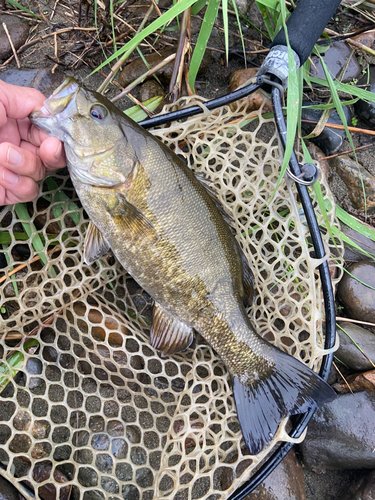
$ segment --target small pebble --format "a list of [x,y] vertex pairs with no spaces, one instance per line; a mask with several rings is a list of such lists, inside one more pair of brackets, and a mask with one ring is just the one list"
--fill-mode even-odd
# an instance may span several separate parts
[[[272,111],[271,101],[264,95],[258,92],[255,92],[241,99],[230,104],[230,108],[234,111],[239,108],[245,112],[249,112],[257,110],[264,104],[262,111],[263,113],[267,113]],[[230,78],[229,85],[229,92],[232,92],[241,86],[242,86],[250,79],[256,76],[259,68],[249,68],[235,71]]]

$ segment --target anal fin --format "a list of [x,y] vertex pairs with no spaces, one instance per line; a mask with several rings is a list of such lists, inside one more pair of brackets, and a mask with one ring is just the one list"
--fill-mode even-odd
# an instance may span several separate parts
[[159,305],[155,303],[153,317],[153,321],[150,333],[152,346],[159,350],[165,354],[171,354],[183,351],[184,350],[189,347],[193,340],[193,332],[192,328],[179,321],[169,314]]
[[91,221],[88,227],[86,233],[84,244],[84,260],[86,264],[90,265],[99,258],[108,252],[110,248],[109,244],[102,234]]

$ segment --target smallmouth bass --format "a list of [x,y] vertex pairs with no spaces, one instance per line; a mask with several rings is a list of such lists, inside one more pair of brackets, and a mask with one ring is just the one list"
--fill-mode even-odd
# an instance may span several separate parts
[[194,330],[199,332],[222,358],[233,376],[233,389],[239,421],[245,441],[252,456],[258,453],[272,440],[283,417],[303,413],[313,406],[335,398],[335,392],[307,366],[267,342],[256,333],[247,315],[244,303],[251,292],[251,272],[241,250],[214,199],[183,161],[157,139],[126,116],[102,95],[82,87],[73,79],[67,79],[44,104],[44,108],[31,114],[31,121],[43,130],[64,142],[67,161],[71,177],[78,195],[91,220],[85,239],[84,257],[88,265],[111,249],[123,266],[155,301],[151,333],[151,344],[166,355],[182,351],[191,344]]

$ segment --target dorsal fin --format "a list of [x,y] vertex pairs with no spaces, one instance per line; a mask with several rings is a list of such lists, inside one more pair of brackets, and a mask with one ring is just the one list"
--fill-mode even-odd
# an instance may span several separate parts
[[[254,284],[255,280],[247,259],[242,249],[237,240],[236,240],[239,253],[241,257],[242,264],[243,270],[243,282],[245,294],[245,306],[249,306],[253,302],[254,292]],[[226,212],[220,201],[218,200],[216,191],[212,188],[212,183],[203,173],[199,173],[195,175],[196,177],[206,190],[214,202],[215,202],[216,206],[224,219],[231,229],[235,237],[236,235],[234,222],[230,215]]]
[[237,242],[239,250],[241,256],[243,272],[243,282],[245,294],[245,306],[249,306],[252,304],[254,297],[254,289],[255,279],[250,267],[246,256],[238,242]]
[[217,208],[224,219],[231,228],[234,229],[234,222],[232,218],[225,210],[218,198],[218,194],[214,191],[213,184],[207,177],[205,177],[203,173],[195,173],[195,176],[197,179],[205,189],[211,198],[214,202]]
[[166,312],[159,304],[155,303],[153,317],[153,321],[150,333],[152,346],[166,354],[173,354],[185,350],[193,342],[193,332],[192,328],[179,321]]

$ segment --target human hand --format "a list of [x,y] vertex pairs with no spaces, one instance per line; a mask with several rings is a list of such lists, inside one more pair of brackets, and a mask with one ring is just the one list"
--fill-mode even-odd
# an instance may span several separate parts
[[30,123],[28,116],[32,111],[41,109],[46,97],[36,89],[14,86],[0,81],[0,205],[12,204],[34,200],[39,192],[37,182],[45,177],[46,171],[64,167],[66,163],[63,145],[58,139],[49,136]]

